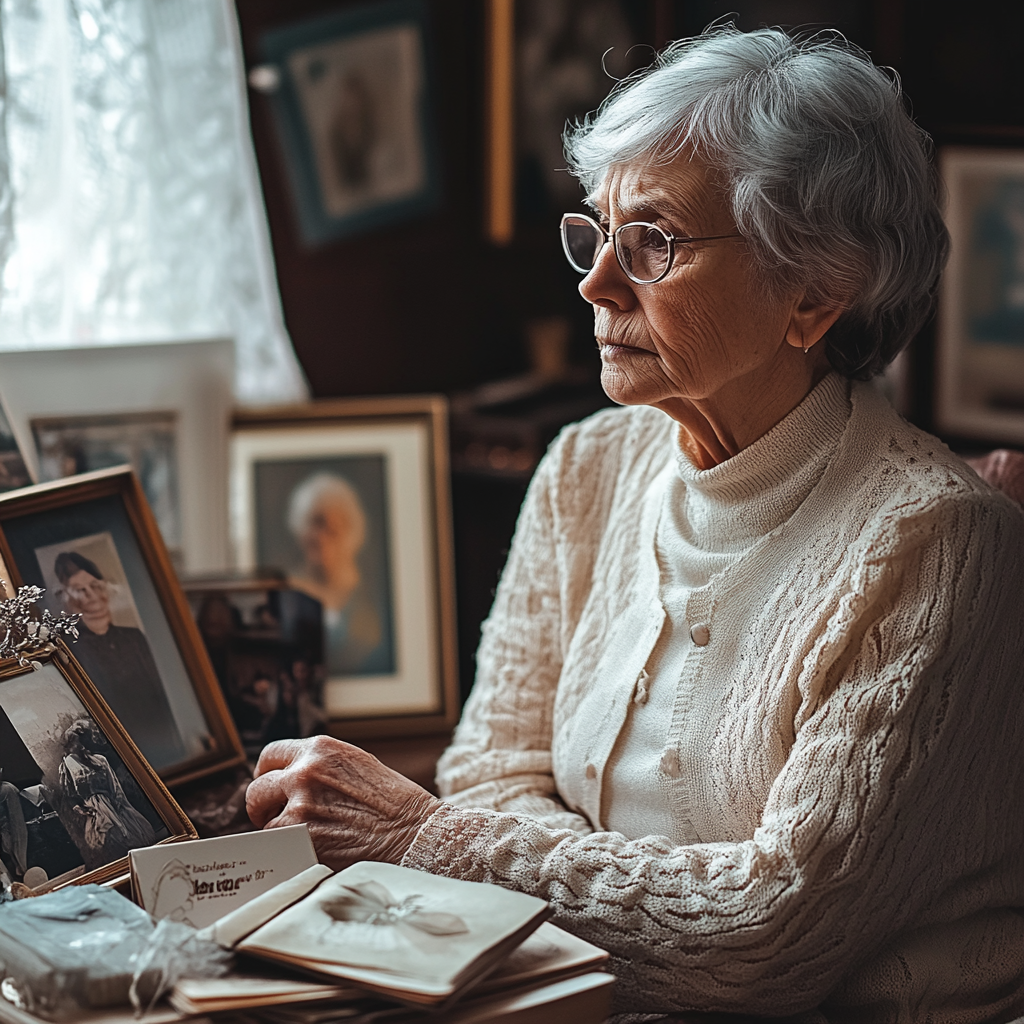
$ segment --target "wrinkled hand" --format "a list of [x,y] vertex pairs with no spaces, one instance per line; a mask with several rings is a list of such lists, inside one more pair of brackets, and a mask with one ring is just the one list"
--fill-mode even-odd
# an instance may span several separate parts
[[336,870],[363,859],[399,863],[421,827],[441,803],[429,793],[358,747],[324,735],[302,740],[280,740],[266,745],[259,759],[254,780],[246,794],[247,811],[256,827],[270,828],[307,823],[320,861]]

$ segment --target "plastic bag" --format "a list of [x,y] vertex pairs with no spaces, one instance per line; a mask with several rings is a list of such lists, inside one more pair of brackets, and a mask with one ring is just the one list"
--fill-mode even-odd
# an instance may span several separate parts
[[165,919],[159,922],[138,957],[129,995],[137,1017],[147,1011],[182,978],[210,978],[219,977],[227,973],[234,960],[233,954],[208,940],[199,937],[200,933],[192,926]]
[[46,895],[0,904],[0,965],[2,976],[2,996],[22,1009],[49,1020],[68,1020],[80,1015],[83,1010],[125,1004],[140,953],[156,927],[147,913],[114,891],[97,885],[71,886]]
[[146,912],[115,891],[96,885],[66,887],[51,894],[0,904],[0,996],[22,1009],[50,1021],[78,1020],[84,1011],[133,1003],[138,1013],[152,1004],[181,977],[217,977],[227,972],[233,956],[211,942],[200,939],[194,927],[163,920],[158,926]]

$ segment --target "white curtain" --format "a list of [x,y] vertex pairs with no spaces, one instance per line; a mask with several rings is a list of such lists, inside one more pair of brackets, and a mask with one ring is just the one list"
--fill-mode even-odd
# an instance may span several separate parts
[[232,0],[0,0],[3,64],[0,91],[0,259],[4,259],[0,305],[0,347],[9,348],[232,336],[236,342],[236,398],[247,404],[302,399],[308,392],[284,325],[249,129],[243,64]]

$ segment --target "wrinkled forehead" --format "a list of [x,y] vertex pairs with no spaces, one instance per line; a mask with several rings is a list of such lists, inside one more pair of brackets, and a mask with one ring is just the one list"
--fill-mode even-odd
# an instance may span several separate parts
[[652,161],[613,165],[596,188],[586,199],[588,205],[603,214],[617,219],[641,217],[654,213],[665,215],[673,214],[689,219],[700,215],[716,197],[710,181],[706,163],[688,151],[665,163]]

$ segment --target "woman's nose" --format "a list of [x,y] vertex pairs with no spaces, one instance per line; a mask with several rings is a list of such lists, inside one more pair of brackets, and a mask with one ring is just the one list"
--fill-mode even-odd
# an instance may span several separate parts
[[631,283],[622,270],[615,253],[613,244],[610,239],[599,251],[594,266],[579,285],[579,292],[584,299],[593,305],[608,308],[623,310],[631,309],[636,303],[636,297]]

